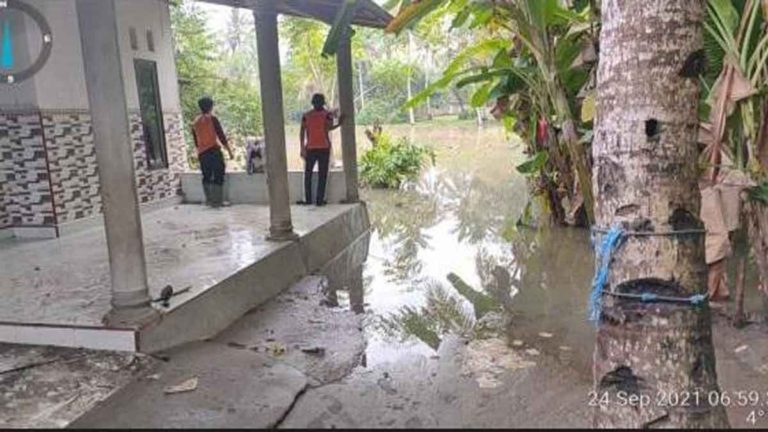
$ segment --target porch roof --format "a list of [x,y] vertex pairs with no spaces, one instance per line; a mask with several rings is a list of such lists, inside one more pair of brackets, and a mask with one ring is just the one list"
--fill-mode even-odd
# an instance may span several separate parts
[[[275,2],[275,6],[278,13],[293,16],[316,19],[329,24],[333,22],[339,9],[346,0],[266,0]],[[352,21],[353,25],[376,28],[385,28],[393,18],[387,11],[371,0],[359,0]],[[257,3],[261,0],[197,0],[203,2],[249,9],[255,9]]]

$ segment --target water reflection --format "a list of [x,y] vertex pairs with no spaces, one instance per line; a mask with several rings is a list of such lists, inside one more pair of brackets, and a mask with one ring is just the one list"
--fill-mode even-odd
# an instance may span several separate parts
[[437,166],[425,172],[421,179],[399,191],[365,191],[373,228],[370,259],[365,269],[373,322],[369,327],[369,363],[390,361],[406,352],[436,350],[445,334],[454,333],[469,337],[487,337],[500,334],[518,338],[522,332],[532,335],[544,331],[583,338],[585,346],[591,346],[591,329],[585,319],[586,292],[592,272],[592,259],[586,232],[561,229],[531,230],[518,228],[515,224],[527,201],[525,180],[514,172],[513,163],[519,156],[501,135],[496,141],[460,140],[438,152]]

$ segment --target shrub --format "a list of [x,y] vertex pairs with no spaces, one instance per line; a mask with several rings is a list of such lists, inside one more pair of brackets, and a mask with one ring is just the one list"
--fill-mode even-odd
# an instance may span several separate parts
[[415,178],[420,172],[425,163],[429,160],[434,163],[434,151],[427,147],[413,144],[405,138],[394,140],[387,133],[381,132],[376,135],[376,144],[364,153],[361,159],[361,177],[364,183],[372,187],[385,188],[399,188],[403,181]]

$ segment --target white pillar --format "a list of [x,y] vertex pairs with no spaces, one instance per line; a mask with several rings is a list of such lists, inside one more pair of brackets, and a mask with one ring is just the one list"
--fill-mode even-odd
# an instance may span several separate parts
[[105,323],[112,325],[141,325],[158,315],[150,305],[140,212],[135,180],[132,144],[129,133],[129,123],[117,28],[114,0],[77,0],[77,12],[80,29],[85,76],[93,130],[111,275],[112,310],[105,317]]
[[262,110],[267,159],[266,169],[270,204],[270,228],[269,239],[274,241],[291,240],[297,238],[292,226],[288,180],[282,90],[277,20],[277,13],[272,0],[262,0],[257,2],[254,11],[259,67]]
[[351,203],[359,201],[355,122],[354,89],[354,77],[352,63],[352,56],[350,31],[348,30],[342,35],[337,55],[337,74],[341,112],[344,116],[344,121],[341,127],[341,135],[342,153],[346,187],[346,202]]

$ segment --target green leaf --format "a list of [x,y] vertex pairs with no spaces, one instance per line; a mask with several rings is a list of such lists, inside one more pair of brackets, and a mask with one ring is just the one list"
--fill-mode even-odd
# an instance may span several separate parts
[[456,87],[460,89],[468,85],[492,80],[500,76],[504,76],[509,74],[509,70],[498,70],[488,71],[486,70],[481,73],[469,76],[460,80],[456,83]]
[[762,184],[751,188],[747,190],[749,200],[753,201],[758,202],[764,205],[768,205],[768,181]]
[[469,8],[464,8],[456,15],[452,22],[451,27],[454,28],[458,28],[460,27],[466,22],[470,15],[472,10]]
[[540,171],[544,167],[547,162],[549,157],[547,152],[543,150],[536,153],[533,158],[517,166],[516,168],[518,172],[525,175],[529,175],[534,174]]
[[709,5],[720,20],[730,32],[730,35],[734,33],[739,23],[739,14],[731,0],[708,0]]
[[591,122],[594,118],[596,109],[595,92],[591,92],[584,98],[581,109],[581,121],[585,123]]
[[487,82],[478,89],[472,96],[470,102],[472,106],[478,108],[484,106],[490,98],[490,94],[492,90],[495,86],[495,82]]

